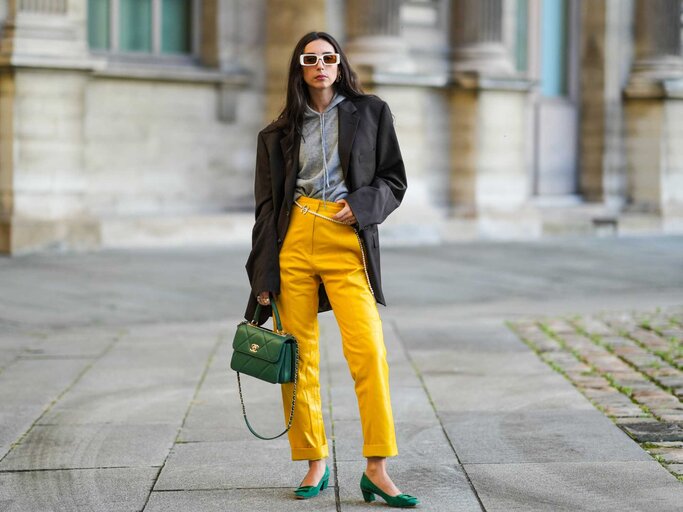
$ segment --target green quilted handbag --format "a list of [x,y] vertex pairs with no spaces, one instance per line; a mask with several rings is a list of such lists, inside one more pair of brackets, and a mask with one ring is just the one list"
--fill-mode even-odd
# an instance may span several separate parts
[[[272,331],[257,324],[261,306],[257,304],[252,322],[243,321],[239,323],[233,340],[233,352],[230,364],[231,369],[236,371],[240,398],[243,414],[247,427],[256,437],[266,440],[275,439],[285,434],[291,427],[294,411],[298,378],[298,346],[294,336],[283,331],[278,310],[274,298],[270,299],[276,322],[276,330]],[[241,388],[240,372],[271,383],[281,383],[294,382],[292,401],[287,428],[277,436],[271,437],[265,437],[255,432],[248,421]]]

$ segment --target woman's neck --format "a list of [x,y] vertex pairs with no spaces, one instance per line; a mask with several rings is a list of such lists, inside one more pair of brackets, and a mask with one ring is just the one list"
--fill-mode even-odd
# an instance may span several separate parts
[[309,88],[310,104],[311,108],[321,113],[326,109],[331,102],[334,96],[335,92],[333,88],[329,87],[324,89],[315,89]]

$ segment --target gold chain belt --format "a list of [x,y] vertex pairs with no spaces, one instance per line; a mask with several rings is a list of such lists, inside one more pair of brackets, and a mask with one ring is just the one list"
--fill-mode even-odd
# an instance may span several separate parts
[[354,231],[358,240],[360,248],[363,266],[367,282],[371,292],[374,297],[374,292],[370,281],[366,263],[365,252],[363,246],[363,244],[357,229],[350,225],[340,221],[331,218],[311,210],[308,205],[303,206],[295,200],[294,204],[299,207],[304,215],[310,213],[316,216],[338,224],[351,227]]

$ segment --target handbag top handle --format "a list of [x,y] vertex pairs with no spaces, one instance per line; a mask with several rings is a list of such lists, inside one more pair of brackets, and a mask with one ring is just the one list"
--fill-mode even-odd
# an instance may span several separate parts
[[[282,326],[280,318],[275,299],[271,297],[271,303],[272,309],[274,313],[276,321],[276,332],[280,333],[284,333]],[[261,304],[257,302],[256,310],[255,308],[254,316],[251,323],[257,326],[261,308]]]

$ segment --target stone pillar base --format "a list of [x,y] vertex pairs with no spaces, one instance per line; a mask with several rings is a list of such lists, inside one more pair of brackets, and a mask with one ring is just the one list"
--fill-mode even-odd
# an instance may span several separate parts
[[0,219],[0,254],[11,254],[11,232],[10,223],[4,219]]
[[0,252],[14,255],[49,250],[90,250],[99,248],[99,227],[96,220],[83,218],[70,218],[51,220],[28,219],[13,217],[0,220]]
[[112,248],[141,248],[223,246],[233,246],[248,247],[251,242],[251,228],[253,224],[253,213],[226,213],[221,214],[162,216],[141,216],[102,218],[79,217],[45,220],[13,217],[0,220],[0,253],[15,255],[46,251],[88,251]]
[[453,74],[464,72],[474,72],[496,76],[508,76],[514,74],[515,70],[510,58],[502,44],[493,42],[485,42],[474,45],[458,47],[452,50],[452,60],[451,69]]
[[667,94],[667,81],[660,85],[666,96],[661,98],[657,92],[654,97],[627,95],[624,108],[625,114],[625,138],[628,184],[628,198],[623,210],[637,214],[652,214],[661,215],[665,225],[677,226],[681,222],[675,220],[683,217],[683,154],[680,150],[680,141],[683,136],[683,94],[679,98],[674,90]]
[[346,46],[345,51],[350,61],[359,74],[362,81],[367,81],[370,75],[377,73],[400,73],[413,74],[417,68],[409,54],[409,49],[407,43],[399,37],[391,36],[363,36],[352,40]]

